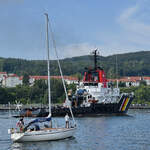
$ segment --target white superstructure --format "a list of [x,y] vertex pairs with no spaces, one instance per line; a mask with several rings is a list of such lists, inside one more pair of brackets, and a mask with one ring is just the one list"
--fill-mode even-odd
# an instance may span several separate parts
[[118,101],[120,96],[120,89],[118,88],[108,88],[106,87],[104,88],[102,83],[88,83],[84,82],[86,83],[81,83],[77,88],[76,94],[80,95],[82,97],[83,95],[83,104],[80,105],[83,105],[88,106],[92,103],[94,102],[97,103],[113,103]]

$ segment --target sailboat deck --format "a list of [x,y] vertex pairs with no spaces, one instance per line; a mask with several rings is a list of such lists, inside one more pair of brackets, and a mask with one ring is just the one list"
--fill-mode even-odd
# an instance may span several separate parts
[[68,128],[44,128],[40,130],[59,130],[63,129],[63,130]]

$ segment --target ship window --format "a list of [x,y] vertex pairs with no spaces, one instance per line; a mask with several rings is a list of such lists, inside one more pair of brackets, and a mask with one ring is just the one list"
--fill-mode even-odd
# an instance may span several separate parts
[[96,82],[92,83],[89,83],[90,86],[98,86],[98,83],[94,83]]
[[84,83],[84,86],[88,86],[88,83]]
[[98,86],[98,83],[94,82],[95,83],[90,82],[92,83],[84,83],[84,86]]
[[98,86],[98,83],[93,83],[93,86]]
[[92,77],[93,81],[96,81],[94,82],[99,81],[99,79],[98,72],[94,72],[93,74],[92,72]]

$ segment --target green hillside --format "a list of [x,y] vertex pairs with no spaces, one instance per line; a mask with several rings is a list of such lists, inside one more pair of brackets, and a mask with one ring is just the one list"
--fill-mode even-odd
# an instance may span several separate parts
[[[116,76],[116,67],[117,69],[117,76],[149,76],[150,74],[150,62],[149,64],[150,56],[150,51],[142,51],[140,52],[130,53],[114,55],[105,57],[98,57],[98,65],[102,67],[105,71],[107,75],[108,78],[115,78]],[[19,75],[23,75],[26,72],[31,75],[45,75],[47,74],[47,70],[46,61],[44,60],[26,60],[22,59],[6,58],[0,58],[0,71],[2,72],[15,73]],[[65,76],[66,75],[73,75],[78,73],[82,73],[83,74],[85,66],[86,67],[92,67],[93,65],[93,57],[88,55],[86,56],[82,56],[78,57],[68,58],[61,60],[62,69]],[[52,61],[51,62],[51,75],[59,75],[59,73],[57,65],[55,60],[54,60]]]

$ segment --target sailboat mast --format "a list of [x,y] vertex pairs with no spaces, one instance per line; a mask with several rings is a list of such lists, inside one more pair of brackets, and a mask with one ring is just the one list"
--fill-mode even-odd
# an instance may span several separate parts
[[48,27],[48,21],[49,23],[48,15],[49,14],[45,13],[46,19],[46,38],[47,52],[47,60],[48,74],[48,93],[49,107],[49,116],[51,116],[51,99],[50,86],[50,63],[49,58],[50,60],[49,53],[49,40]]

